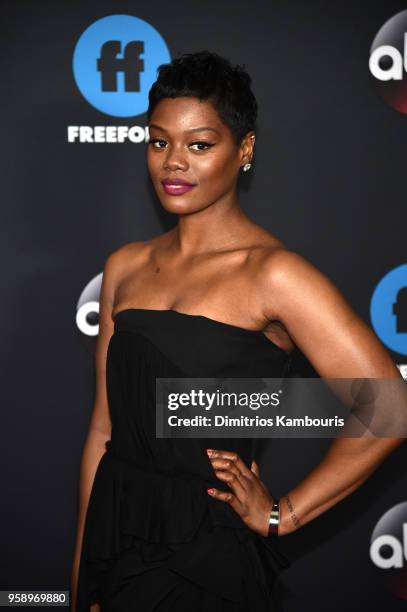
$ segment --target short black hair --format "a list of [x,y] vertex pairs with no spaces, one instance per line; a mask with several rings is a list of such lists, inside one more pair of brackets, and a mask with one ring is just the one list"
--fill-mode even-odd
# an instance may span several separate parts
[[258,108],[256,99],[251,89],[251,77],[246,71],[244,66],[237,65],[233,66],[230,61],[213,52],[205,51],[184,54],[174,59],[168,64],[162,64],[158,67],[157,79],[149,91],[149,104],[147,112],[147,119],[149,124],[154,109],[160,100],[167,98],[172,98],[188,96],[211,101],[220,118],[230,129],[238,145],[248,132],[255,129]]

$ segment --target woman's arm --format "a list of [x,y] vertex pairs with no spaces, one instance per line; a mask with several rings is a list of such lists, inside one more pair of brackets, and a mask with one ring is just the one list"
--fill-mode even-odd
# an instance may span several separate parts
[[296,530],[321,514],[359,488],[393,450],[402,443],[405,439],[393,438],[365,439],[356,438],[337,438],[331,444],[326,454],[318,466],[313,469],[298,485],[280,499],[280,518],[279,535],[285,535]]
[[120,264],[118,251],[114,251],[107,259],[104,267],[100,298],[99,313],[99,332],[96,344],[95,358],[96,374],[96,388],[94,405],[87,436],[83,450],[80,468],[79,503],[76,540],[71,579],[71,611],[75,612],[78,581],[79,564],[80,560],[86,514],[96,471],[101,458],[106,449],[105,444],[111,435],[111,424],[106,387],[106,369],[107,349],[113,330],[114,325],[111,317],[117,276]]
[[[333,283],[303,257],[293,252],[281,250],[270,259],[264,278],[265,306],[267,318],[282,321],[292,339],[322,378],[350,378],[402,379],[401,374],[387,351],[367,325],[359,318]],[[376,469],[393,450],[403,442],[405,438],[335,438],[322,461],[295,487],[280,499],[280,534],[284,535],[293,531],[317,517],[358,488]]]
[[79,497],[79,505],[77,525],[77,530],[75,546],[71,577],[71,611],[75,612],[76,608],[76,601],[79,567],[83,537],[84,526],[87,508],[96,471],[101,458],[105,451],[105,442],[110,438],[110,434],[96,431],[89,429],[86,441],[83,449],[80,470]]

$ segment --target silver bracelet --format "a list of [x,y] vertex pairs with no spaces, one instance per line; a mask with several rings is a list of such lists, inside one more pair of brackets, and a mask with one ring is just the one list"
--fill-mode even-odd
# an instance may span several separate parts
[[279,500],[274,500],[273,503],[272,509],[270,513],[269,522],[268,536],[278,536],[278,529],[280,521],[280,509]]

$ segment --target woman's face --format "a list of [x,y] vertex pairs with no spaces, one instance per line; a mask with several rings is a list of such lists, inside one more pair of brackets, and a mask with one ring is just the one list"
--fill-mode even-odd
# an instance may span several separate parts
[[[157,105],[151,117],[149,127],[149,141],[147,151],[147,164],[155,189],[164,208],[170,212],[183,214],[200,210],[222,199],[233,198],[238,174],[242,165],[250,160],[255,133],[250,132],[238,147],[229,127],[222,123],[211,102],[192,97],[163,98]],[[181,180],[193,185],[190,189],[170,182]]]

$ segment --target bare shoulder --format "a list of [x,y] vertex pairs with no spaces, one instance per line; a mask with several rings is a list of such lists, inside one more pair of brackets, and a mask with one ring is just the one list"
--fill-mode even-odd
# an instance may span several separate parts
[[115,250],[107,257],[105,265],[105,270],[112,272],[115,277],[117,282],[120,282],[121,278],[139,266],[146,262],[151,253],[162,240],[162,235],[160,235],[144,241],[137,241],[124,244],[119,247]]
[[299,253],[285,249],[278,249],[265,258],[263,269],[263,305],[268,318],[280,321],[294,343],[306,357],[320,376],[330,378],[374,378],[401,377],[387,350],[380,342],[369,326],[354,310],[344,295],[331,279]]
[[260,276],[260,285],[264,296],[272,296],[272,300],[265,300],[265,308],[270,310],[266,315],[271,319],[282,320],[287,312],[287,308],[296,304],[298,305],[307,298],[311,300],[311,296],[317,296],[321,298],[329,293],[332,298],[340,299],[340,295],[333,282],[315,265],[300,253],[286,248],[283,244],[276,247],[264,250],[261,264],[259,268]]
[[282,282],[286,282],[304,273],[313,274],[318,273],[322,275],[322,272],[304,256],[297,252],[289,249],[283,245],[279,245],[275,247],[264,251],[264,271],[267,276],[267,281],[275,283]]
[[150,239],[145,241],[138,241],[127,243],[119,247],[109,255],[109,259],[117,265],[124,265],[129,262],[142,256],[149,249]]

